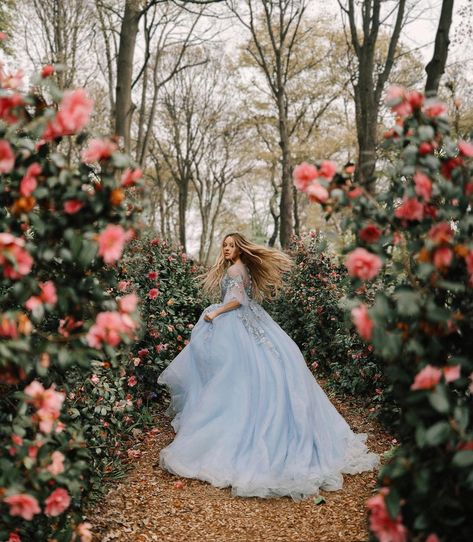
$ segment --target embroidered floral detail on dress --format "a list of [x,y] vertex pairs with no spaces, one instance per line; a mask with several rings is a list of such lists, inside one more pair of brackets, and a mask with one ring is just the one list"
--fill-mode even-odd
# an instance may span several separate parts
[[[268,338],[263,328],[260,324],[263,320],[267,320],[268,316],[262,307],[256,302],[251,299],[252,291],[252,284],[251,277],[248,272],[249,283],[245,286],[243,278],[240,274],[232,278],[226,273],[223,278],[221,284],[221,291],[222,299],[224,299],[226,294],[229,290],[234,289],[239,293],[243,293],[244,290],[249,300],[248,304],[242,304],[237,310],[238,315],[248,332],[255,338],[257,343],[265,346],[270,349],[275,356],[279,358],[280,354],[273,344]],[[231,297],[237,299],[236,293]]]

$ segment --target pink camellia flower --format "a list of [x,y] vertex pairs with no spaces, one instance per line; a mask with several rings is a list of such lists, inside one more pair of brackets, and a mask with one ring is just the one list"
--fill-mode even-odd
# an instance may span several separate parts
[[60,412],[43,408],[38,410],[34,416],[34,420],[38,421],[40,431],[46,434],[50,434],[52,431],[55,424],[59,418]]
[[8,34],[2,31],[0,33],[0,41],[3,41],[7,39],[8,38]]
[[331,181],[336,172],[337,168],[337,166],[334,162],[326,160],[321,163],[321,164],[318,171],[319,176],[320,176],[330,181]]
[[115,347],[120,343],[122,334],[131,336],[134,328],[136,327],[133,321],[129,318],[127,314],[123,314],[118,312],[106,311],[98,314],[95,323],[90,329],[87,335],[87,339],[89,346],[96,348],[100,348],[103,342]]
[[361,240],[367,243],[373,243],[378,241],[381,235],[381,230],[372,224],[368,224],[360,230],[358,234]]
[[132,293],[118,299],[118,305],[120,312],[129,313],[133,313],[136,309],[138,301],[137,294]]
[[303,162],[296,166],[293,171],[293,181],[296,188],[301,191],[305,191],[308,185],[317,178],[318,174],[317,168],[313,165],[309,164],[305,162]]
[[75,534],[80,537],[80,542],[92,542],[92,534],[91,530],[92,526],[89,522],[85,522],[78,524],[76,528],[75,529]]
[[31,195],[37,187],[37,182],[35,178],[33,177],[24,177],[20,182],[20,194],[25,197],[30,197]]
[[120,183],[122,187],[127,188],[135,185],[138,180],[142,177],[142,170],[138,168],[139,169],[132,170],[128,167],[123,173],[121,177],[121,181]]
[[447,112],[447,107],[444,103],[434,100],[428,100],[425,104],[423,110],[424,114],[430,117],[444,116]]
[[159,290],[157,288],[153,288],[149,290],[148,294],[148,298],[153,300],[157,298],[159,294]]
[[47,281],[45,282],[40,282],[39,285],[41,291],[40,296],[41,301],[47,304],[52,305],[56,304],[57,300],[57,295],[55,286],[52,281]]
[[28,402],[30,402],[38,409],[44,409],[48,410],[59,411],[62,407],[63,402],[65,398],[65,393],[55,391],[55,384],[52,384],[50,388],[45,389],[41,383],[35,380],[24,388],[24,393],[29,397]]
[[426,203],[430,200],[432,193],[432,183],[429,177],[423,173],[418,170],[414,175],[413,179],[415,184],[415,191],[417,195],[423,198]]
[[109,224],[100,234],[98,238],[99,250],[99,254],[103,259],[105,263],[110,264],[120,259],[126,242],[130,239],[130,234],[123,229],[120,225]]
[[138,351],[138,356],[142,359],[148,356],[149,354],[149,349],[147,348],[143,348]]
[[473,144],[470,142],[463,141],[459,141],[458,144],[458,148],[461,154],[466,157],[473,157]]
[[370,529],[376,536],[380,542],[407,542],[407,529],[402,523],[402,517],[400,513],[395,519],[391,518],[387,510],[385,502],[385,495],[389,494],[389,489],[384,487],[380,489],[379,493],[367,500],[366,505],[369,510],[369,514]]
[[8,542],[21,542],[21,538],[20,537],[17,533],[13,532],[11,532],[7,541]]
[[46,469],[54,476],[56,476],[64,471],[64,464],[65,456],[59,451],[54,451],[51,456],[52,462]]
[[425,542],[441,542],[437,535],[435,533],[431,533],[426,539]]
[[431,227],[428,233],[428,237],[436,244],[447,243],[451,241],[453,237],[453,231],[450,225],[446,222],[441,222]]
[[117,286],[118,290],[121,291],[125,291],[128,287],[130,284],[130,282],[128,281],[120,281]]
[[42,78],[46,78],[52,75],[55,71],[55,69],[53,65],[46,65],[42,68],[41,72],[41,76]]
[[137,379],[135,375],[133,375],[129,377],[127,381],[129,387],[134,387],[137,383]]
[[458,365],[452,366],[446,366],[443,368],[443,372],[445,380],[448,384],[460,378],[461,374],[461,367],[458,363]]
[[108,139],[92,139],[89,143],[87,148],[82,152],[81,157],[82,161],[86,163],[90,163],[99,161],[110,158],[112,154],[117,148],[116,143]]
[[57,488],[46,498],[44,511],[45,515],[51,517],[55,517],[61,514],[69,507],[71,502],[71,498],[67,491],[63,488]]
[[28,521],[32,521],[34,514],[40,514],[41,512],[37,499],[29,494],[21,493],[9,496],[3,499],[3,502],[10,506],[9,512],[11,516],[19,516]]
[[[18,279],[30,272],[33,262],[32,257],[23,248],[25,244],[24,239],[14,237],[14,236],[8,233],[0,233],[0,266],[3,266],[3,273],[6,278],[14,279]],[[12,264],[12,261],[16,262],[16,265]]]
[[95,385],[99,383],[100,382],[100,378],[95,374],[93,374],[90,378],[91,382]]
[[13,124],[17,123],[20,119],[22,115],[22,110],[15,111],[15,109],[19,108],[25,104],[23,98],[20,94],[16,93],[8,96],[0,96],[0,118],[9,124]]
[[418,221],[422,220],[424,211],[424,207],[416,198],[412,198],[404,197],[402,203],[395,211],[395,215],[397,218],[412,221],[416,220]]
[[58,112],[56,116],[47,126],[43,135],[43,139],[47,141],[66,135],[71,135],[80,131],[86,126],[88,122],[93,109],[93,101],[89,99],[84,89],[71,90],[66,91],[59,105]]
[[450,248],[446,247],[440,247],[435,250],[433,258],[433,263],[437,269],[441,269],[449,267],[453,258],[453,252]]
[[154,271],[152,271],[148,273],[147,277],[151,280],[156,280],[158,276],[158,273]]
[[308,196],[309,200],[312,202],[320,203],[324,203],[328,200],[329,195],[328,191],[321,185],[317,182],[313,182],[308,185],[304,191]]
[[345,263],[347,269],[349,274],[362,280],[369,280],[375,277],[379,272],[382,266],[382,260],[376,255],[367,251],[366,249],[359,247],[348,254]]
[[66,201],[63,206],[65,213],[70,214],[75,214],[81,210],[85,203],[77,199],[72,199]]
[[365,340],[370,341],[372,337],[372,333],[374,325],[369,315],[367,307],[363,303],[360,306],[353,308],[351,312],[352,320],[357,329],[360,336]]
[[37,163],[32,163],[27,169],[24,176],[20,182],[20,194],[25,197],[29,197],[34,191],[37,187],[37,181],[36,177],[40,174],[42,170],[41,166]]
[[0,140],[0,173],[10,173],[14,166],[15,161],[15,157],[9,142],[5,140]]
[[411,386],[411,390],[427,390],[436,387],[441,378],[442,374],[441,370],[429,364],[427,365],[417,374],[413,383]]
[[34,315],[37,308],[42,306],[43,304],[41,300],[38,296],[31,296],[25,303],[25,308],[34,313]]
[[413,110],[414,109],[420,109],[422,106],[424,102],[424,95],[420,92],[413,90],[412,91],[408,91],[406,94],[406,98]]

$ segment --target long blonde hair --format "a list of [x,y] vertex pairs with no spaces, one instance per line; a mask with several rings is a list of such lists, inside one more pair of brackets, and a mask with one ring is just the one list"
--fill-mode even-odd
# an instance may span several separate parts
[[291,269],[294,264],[293,260],[282,251],[253,243],[238,233],[227,233],[222,241],[221,249],[215,263],[208,272],[200,276],[204,290],[210,294],[215,294],[219,291],[221,279],[232,262],[225,259],[223,251],[223,243],[228,237],[232,237],[236,246],[240,251],[240,259],[248,268],[252,281],[252,297],[261,301],[265,298],[273,297],[283,285],[282,274]]

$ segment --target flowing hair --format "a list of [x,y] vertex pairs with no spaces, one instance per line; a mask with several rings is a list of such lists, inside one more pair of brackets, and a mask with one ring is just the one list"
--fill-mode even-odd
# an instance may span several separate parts
[[265,298],[270,298],[276,295],[283,285],[283,273],[290,270],[294,264],[293,260],[282,251],[253,243],[238,233],[228,233],[222,241],[221,248],[215,263],[208,271],[199,277],[205,291],[210,294],[215,294],[219,291],[221,279],[232,262],[225,259],[223,251],[223,243],[228,237],[232,237],[236,246],[240,251],[240,259],[248,268],[252,281],[252,297],[261,301]]

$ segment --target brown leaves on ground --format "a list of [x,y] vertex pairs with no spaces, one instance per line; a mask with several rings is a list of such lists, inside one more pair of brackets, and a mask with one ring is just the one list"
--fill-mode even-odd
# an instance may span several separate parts
[[[108,493],[100,505],[91,511],[87,519],[92,523],[96,541],[105,542],[200,541],[219,542],[267,541],[276,542],[356,542],[368,540],[368,535],[365,502],[373,493],[376,481],[376,472],[368,472],[356,475],[344,475],[344,488],[336,492],[320,491],[326,503],[316,505],[313,497],[298,503],[287,497],[270,499],[231,497],[230,488],[218,489],[205,482],[175,476],[159,468],[159,451],[173,440],[174,432],[168,420],[161,411],[156,419],[156,427],[150,431],[140,445],[140,449],[132,451],[129,455],[134,464],[126,478],[110,486]],[[392,437],[376,422],[368,418],[366,409],[354,400],[341,400],[331,396],[330,399],[355,432],[368,432],[368,445],[371,450],[381,454],[391,448]]]

